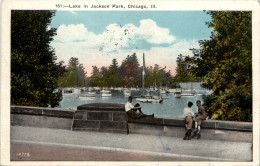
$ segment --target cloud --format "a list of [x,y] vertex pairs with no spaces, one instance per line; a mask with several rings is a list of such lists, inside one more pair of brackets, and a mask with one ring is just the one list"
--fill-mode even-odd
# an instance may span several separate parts
[[140,35],[141,39],[145,39],[148,43],[153,44],[171,44],[175,39],[175,37],[171,35],[169,29],[165,28],[162,28],[157,25],[156,22],[150,19],[140,20],[140,26],[137,30],[137,31],[136,35]]
[[67,26],[65,25],[61,25],[57,30],[57,34],[54,38],[55,41],[60,42],[72,42],[83,41],[87,41],[93,37],[95,37],[95,34],[91,32],[88,32],[87,28],[83,25],[85,24],[79,24],[75,25],[71,24]]
[[47,31],[51,30],[51,26],[49,24],[46,28],[46,32]]
[[77,15],[79,14],[74,11],[71,11],[71,9],[69,12],[75,15]]
[[135,44],[139,41],[145,41],[151,44],[157,45],[164,44],[172,44],[175,40],[175,36],[171,35],[169,29],[165,28],[159,27],[156,22],[150,19],[140,20],[140,26],[138,27],[132,24],[128,24],[123,26],[116,24],[109,24],[106,29],[102,34],[95,34],[92,32],[88,31],[87,27],[83,24],[79,24],[75,25],[74,24],[66,25],[61,25],[57,30],[57,34],[54,38],[54,42],[64,42],[62,43],[71,42],[80,42],[78,41],[85,42],[86,48],[97,48],[101,51],[106,52],[112,52],[117,51],[122,48],[126,49]]

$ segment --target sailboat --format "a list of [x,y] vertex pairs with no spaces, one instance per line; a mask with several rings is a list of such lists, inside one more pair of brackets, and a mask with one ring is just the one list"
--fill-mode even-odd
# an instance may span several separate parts
[[127,89],[123,91],[125,97],[129,97],[131,95],[131,91]]
[[145,57],[143,52],[143,64],[142,79],[142,94],[141,96],[136,98],[136,101],[147,103],[162,103],[163,101],[163,100],[160,96],[152,95],[144,95],[144,84],[145,68]]
[[[194,88],[193,90],[193,85],[191,81],[190,83],[190,89],[186,90],[182,90],[181,96],[185,97],[194,96],[196,92]],[[184,92],[184,93],[183,94],[183,92]]]

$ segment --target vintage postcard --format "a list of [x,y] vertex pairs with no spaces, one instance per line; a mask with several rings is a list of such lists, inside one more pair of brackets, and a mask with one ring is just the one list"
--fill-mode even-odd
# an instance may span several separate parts
[[124,1],[84,0],[79,1],[69,0],[40,1],[32,0],[2,0],[1,39],[1,165],[206,165],[250,165],[254,166],[259,165],[259,76],[260,4],[258,0],[244,1],[191,1],[146,0]]

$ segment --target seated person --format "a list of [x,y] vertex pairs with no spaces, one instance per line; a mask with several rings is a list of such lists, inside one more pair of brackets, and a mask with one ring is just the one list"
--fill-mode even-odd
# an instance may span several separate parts
[[185,136],[183,139],[184,140],[190,140],[191,138],[192,126],[192,122],[193,122],[192,118],[194,115],[194,113],[192,109],[193,104],[192,102],[188,102],[188,107],[184,108],[184,114],[185,120],[186,124],[185,122],[185,127],[186,131]]
[[147,117],[154,117],[154,114],[150,115],[143,114],[142,110],[141,112],[141,108],[140,104],[137,103],[137,105],[136,103],[134,107],[132,104],[132,98],[133,97],[129,96],[128,101],[125,105],[125,110],[128,116],[133,119],[139,119]]
[[201,138],[200,131],[200,127],[203,119],[204,121],[207,117],[207,115],[204,108],[202,107],[201,102],[199,99],[196,103],[198,108],[198,113],[196,118],[195,119],[195,130],[191,138],[193,138],[197,136],[197,139],[200,139]]

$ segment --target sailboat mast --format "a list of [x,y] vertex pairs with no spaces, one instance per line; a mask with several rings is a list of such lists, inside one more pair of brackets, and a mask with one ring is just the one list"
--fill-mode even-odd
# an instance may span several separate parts
[[143,96],[144,94],[144,83],[145,69],[145,56],[143,52],[143,65],[142,78],[142,82]]

